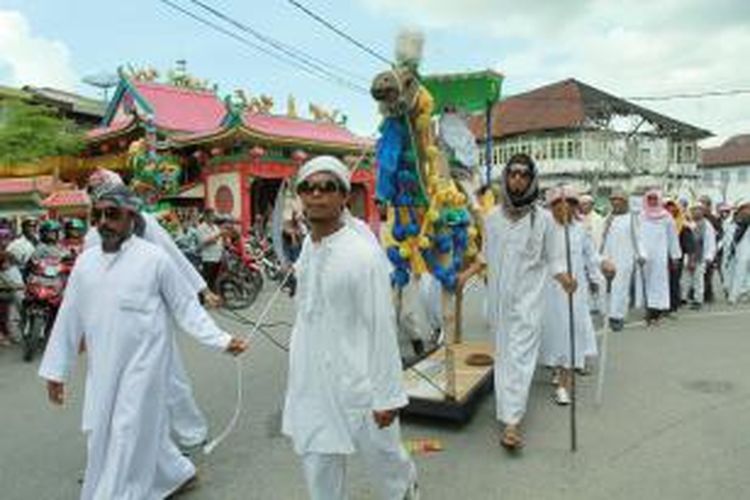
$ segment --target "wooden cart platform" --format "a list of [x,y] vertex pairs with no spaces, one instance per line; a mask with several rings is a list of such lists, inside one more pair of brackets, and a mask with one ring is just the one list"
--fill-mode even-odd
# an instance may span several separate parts
[[[412,415],[449,420],[463,423],[469,420],[474,413],[478,403],[486,393],[491,392],[493,385],[493,365],[485,366],[471,366],[465,362],[471,354],[484,354],[494,357],[494,348],[490,342],[463,342],[449,346],[452,352],[452,360],[447,355],[445,346],[441,347],[403,372],[404,387],[409,397],[409,403],[403,412],[406,416]],[[450,381],[448,376],[450,369],[445,368],[453,364],[454,380]]]

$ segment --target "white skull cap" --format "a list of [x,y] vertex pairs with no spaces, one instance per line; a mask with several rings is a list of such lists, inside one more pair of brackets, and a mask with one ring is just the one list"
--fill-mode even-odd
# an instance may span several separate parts
[[332,156],[319,156],[310,160],[303,164],[298,173],[297,180],[297,185],[316,173],[320,173],[325,172],[334,175],[341,183],[345,188],[347,192],[351,190],[350,178],[350,174],[346,165],[338,159]]

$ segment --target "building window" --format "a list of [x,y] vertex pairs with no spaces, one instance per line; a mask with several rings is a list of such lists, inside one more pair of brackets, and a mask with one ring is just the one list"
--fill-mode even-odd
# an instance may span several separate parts
[[737,179],[738,183],[743,183],[743,184],[748,182],[748,167],[743,167],[745,168],[740,168],[737,173]]
[[684,147],[684,156],[683,160],[686,162],[692,162],[694,159],[693,153],[693,149],[691,145],[688,145]]
[[705,171],[703,175],[703,181],[706,186],[710,186],[713,184],[714,180],[714,176],[712,171]]
[[727,184],[730,182],[731,178],[730,172],[725,170],[720,172],[720,177],[722,184]]
[[577,159],[582,159],[583,156],[582,151],[582,141],[579,139],[575,141],[575,153],[574,157]]

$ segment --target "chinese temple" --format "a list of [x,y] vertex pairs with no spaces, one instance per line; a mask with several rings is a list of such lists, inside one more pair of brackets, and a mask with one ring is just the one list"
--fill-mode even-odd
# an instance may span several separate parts
[[220,99],[214,91],[196,87],[172,85],[131,77],[121,72],[119,84],[106,112],[101,126],[89,131],[84,161],[86,168],[69,172],[69,177],[81,177],[96,166],[120,171],[128,177],[128,148],[137,140],[144,138],[156,155],[169,158],[181,166],[180,191],[168,200],[176,204],[193,204],[214,208],[218,213],[238,219],[246,231],[257,215],[267,216],[283,180],[294,177],[300,165],[308,158],[323,154],[339,157],[353,169],[352,212],[370,222],[378,219],[374,199],[375,178],[371,163],[373,144],[371,140],[356,136],[330,116],[323,116],[318,112],[315,120],[296,117],[295,104],[290,100],[287,116],[272,114],[273,103],[270,98],[263,96],[248,101],[240,92],[235,99]]

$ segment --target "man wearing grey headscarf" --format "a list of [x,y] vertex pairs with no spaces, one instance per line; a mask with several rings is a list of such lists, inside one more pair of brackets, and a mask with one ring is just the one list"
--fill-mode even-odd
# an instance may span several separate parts
[[288,384],[283,417],[283,432],[292,439],[295,451],[301,458],[309,495],[312,500],[343,500],[347,498],[346,473],[347,456],[356,453],[364,455],[370,474],[383,500],[412,500],[416,498],[416,468],[401,444],[398,410],[408,403],[401,382],[401,361],[396,338],[395,312],[391,298],[389,271],[383,252],[375,240],[366,234],[367,229],[346,217],[346,203],[350,190],[349,171],[337,158],[324,156],[312,159],[300,168],[296,186],[311,228],[295,266],[298,282],[296,301],[297,311],[291,339]]
[[[178,445],[185,449],[190,449],[204,443],[208,437],[208,427],[206,419],[194,398],[190,380],[184,365],[178,346],[173,349],[172,372],[168,394],[170,425]],[[184,286],[192,293],[203,296],[205,303],[210,306],[218,305],[219,299],[208,288],[203,278],[178,247],[170,235],[151,214],[140,212],[139,204],[135,230],[136,235],[158,246],[167,253],[180,272]],[[94,202],[104,195],[123,186],[124,182],[117,173],[103,169],[98,169],[89,177],[89,192]],[[84,241],[84,249],[100,246],[101,242],[101,233],[92,227],[86,235]],[[136,201],[141,201],[133,195]]]
[[81,340],[85,339],[88,356],[83,422],[87,445],[87,462],[81,500],[116,499],[161,499],[196,481],[195,467],[178,449],[169,437],[168,400],[175,335],[169,319],[175,317],[182,329],[206,346],[236,355],[246,349],[247,342],[221,331],[200,305],[195,294],[187,288],[171,258],[160,247],[134,236],[140,201],[127,187],[119,185],[100,195],[94,203],[92,218],[101,237],[101,245],[84,250],[73,269],[38,374],[47,381],[48,397],[53,404],[62,405],[65,400],[65,384],[75,362]]

